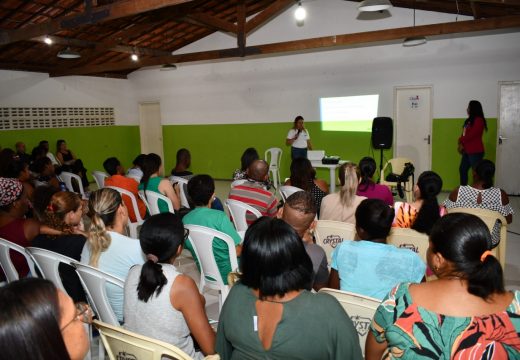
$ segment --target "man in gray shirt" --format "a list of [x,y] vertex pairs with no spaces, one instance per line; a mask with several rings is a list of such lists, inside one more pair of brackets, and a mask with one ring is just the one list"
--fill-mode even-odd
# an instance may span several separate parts
[[329,274],[326,255],[324,250],[313,242],[312,230],[316,227],[316,206],[313,198],[311,194],[305,191],[299,191],[288,197],[283,207],[278,210],[278,218],[280,218],[293,227],[304,243],[305,248],[313,264],[314,276],[313,288],[317,291],[321,288],[327,285]]

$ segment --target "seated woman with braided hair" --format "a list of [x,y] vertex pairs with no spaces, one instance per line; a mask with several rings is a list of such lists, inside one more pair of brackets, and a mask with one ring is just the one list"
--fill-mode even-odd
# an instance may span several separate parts
[[[128,219],[128,212],[118,191],[108,188],[103,188],[91,193],[88,204],[91,223],[88,239],[81,255],[81,262],[97,268],[121,279],[126,279],[129,269],[134,265],[143,264],[145,260],[138,240],[126,236],[125,232]],[[123,290],[113,285],[107,285],[107,293],[109,301],[117,317],[119,322],[123,323]]]
[[504,289],[503,271],[499,262],[490,252],[491,242],[491,235],[483,221],[473,215],[461,213],[453,213],[442,217],[432,228],[427,256],[428,264],[439,279],[419,284],[401,283],[391,290],[376,311],[367,339],[365,356],[367,360],[384,359],[519,359],[520,353],[520,291],[510,292]]
[[143,251],[146,255],[147,261],[142,265],[136,265],[130,269],[125,285],[124,308],[125,328],[143,335],[161,340],[174,345],[180,348],[194,359],[202,359],[203,355],[195,350],[191,334],[197,342],[205,355],[214,354],[215,334],[209,324],[204,308],[205,302],[204,297],[199,293],[196,283],[188,276],[181,274],[174,264],[176,259],[182,251],[184,242],[189,234],[184,228],[179,216],[171,213],[162,213],[153,216],[146,220],[140,231],[140,244]]

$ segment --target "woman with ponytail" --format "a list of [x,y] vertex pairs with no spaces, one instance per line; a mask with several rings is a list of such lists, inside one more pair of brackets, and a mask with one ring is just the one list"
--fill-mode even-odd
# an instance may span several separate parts
[[[168,179],[162,177],[161,175],[163,171],[162,161],[159,155],[150,152],[144,159],[142,165],[143,176],[142,176],[141,181],[138,187],[139,190],[144,190],[146,196],[146,191],[152,191],[168,197],[172,203],[174,210],[176,211],[180,209],[180,200],[178,183],[173,187]],[[169,212],[168,207],[165,201],[159,200],[158,202],[158,206],[161,213]]]
[[[81,256],[81,262],[89,265],[122,279],[126,279],[129,270],[133,265],[145,263],[144,257],[137,239],[133,239],[125,235],[128,221],[128,212],[118,191],[108,188],[103,188],[91,193],[88,204],[91,223],[87,242],[84,247]],[[107,294],[111,305],[119,321],[123,323],[123,290],[115,286],[107,285]]]
[[[83,214],[83,203],[80,196],[76,193],[65,191],[59,191],[52,194],[45,207],[38,212],[42,217],[42,224],[47,227],[45,234],[43,232],[33,240],[31,246],[46,249],[67,256],[80,262],[82,250],[86,241],[86,237],[83,228],[82,216]],[[60,273],[64,287],[75,302],[82,301],[86,301],[84,291],[75,270],[71,267],[64,264],[59,265]],[[45,197],[45,194],[40,189],[36,195]],[[50,192],[55,191],[52,189],[48,189]]]
[[442,189],[442,180],[439,175],[432,171],[425,171],[419,177],[416,185],[414,189],[414,193],[415,201],[412,203],[396,202],[394,207],[395,211],[395,217],[392,227],[411,228],[422,233],[429,234],[432,227],[439,218],[446,214],[446,209],[438,204],[437,196]]
[[339,193],[330,194],[324,197],[321,204],[321,209],[319,219],[322,220],[330,220],[339,221],[356,224],[355,214],[358,206],[366,197],[364,196],[358,196],[356,193],[358,186],[357,165],[348,161],[339,168],[339,178],[341,187]]
[[453,213],[445,216],[436,223],[431,231],[427,259],[429,266],[439,279],[419,284],[400,283],[389,293],[377,310],[373,319],[367,339],[365,356],[367,360],[378,359],[496,359],[518,359],[520,354],[520,291],[510,292],[504,289],[503,271],[498,261],[489,250],[491,246],[491,237],[487,226],[477,216],[461,213]]
[[125,328],[143,335],[154,338],[175,345],[195,359],[203,359],[203,354],[195,351],[191,334],[199,345],[204,355],[214,354],[215,334],[210,326],[205,313],[205,300],[199,292],[195,282],[188,276],[181,274],[174,265],[176,259],[183,250],[183,245],[188,235],[188,231],[184,229],[182,222],[178,216],[170,213],[162,213],[153,216],[146,220],[140,231],[140,244],[147,260],[144,264],[132,267],[125,283],[125,301],[124,306]]
[[377,167],[374,159],[370,157],[365,157],[360,160],[358,168],[360,177],[358,186],[356,194],[371,199],[378,199],[382,200],[389,206],[394,206],[394,201],[393,196],[388,186],[377,184],[372,179]]

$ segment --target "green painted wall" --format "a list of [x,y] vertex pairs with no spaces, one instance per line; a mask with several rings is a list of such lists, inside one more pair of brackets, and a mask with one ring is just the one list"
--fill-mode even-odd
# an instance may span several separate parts
[[14,148],[16,141],[23,141],[26,145],[28,154],[42,140],[48,140],[50,145],[50,151],[56,153],[56,140],[61,139],[66,140],[68,146],[74,153],[77,157],[82,159],[88,171],[89,180],[93,181],[90,173],[95,170],[103,170],[102,163],[108,156],[116,156],[122,163],[126,167],[130,165],[135,157],[139,152],[140,147],[139,126],[110,126],[108,127],[93,127],[50,129],[12,130],[0,132],[0,146]]
[[[163,125],[164,152],[165,156],[164,163],[165,173],[168,174],[174,165],[176,151],[183,146],[192,152],[192,172],[197,173],[207,173],[218,179],[229,179],[234,169],[240,167],[240,157],[245,148],[252,146],[256,148],[262,157],[266,149],[272,147],[279,147],[284,149],[281,164],[281,178],[289,177],[290,155],[290,147],[285,146],[285,137],[291,125],[287,123],[264,123],[260,124],[178,125]],[[135,156],[140,152],[139,126],[112,126],[105,127],[0,131],[0,147],[14,147],[15,142],[24,140],[29,151],[42,139],[48,139],[54,152],[56,139],[64,138],[78,157],[83,159],[88,170],[102,169],[102,163],[107,156],[117,156],[127,168]],[[463,119],[434,119],[432,127],[432,169],[440,174],[444,182],[443,190],[450,190],[458,185],[458,166],[461,158],[456,149],[457,139],[461,132]],[[340,132],[327,132],[321,131],[319,122],[305,122],[315,149],[326,149],[327,155],[336,155],[357,162],[364,156],[369,155],[374,157],[379,165],[380,152],[370,149],[370,133]],[[496,151],[496,119],[488,119],[488,132],[484,135],[486,158],[495,161]],[[318,170],[318,177],[328,181],[329,177],[327,170]],[[392,150],[385,150],[384,159],[392,158]]]
[[[443,180],[443,190],[449,191],[459,185],[459,176],[458,169],[460,162],[460,155],[457,151],[457,141],[462,131],[462,125],[465,119],[434,119],[432,126],[432,170],[438,173]],[[495,163],[496,159],[497,118],[487,118],[488,131],[483,135],[484,145],[486,150],[485,157]]]

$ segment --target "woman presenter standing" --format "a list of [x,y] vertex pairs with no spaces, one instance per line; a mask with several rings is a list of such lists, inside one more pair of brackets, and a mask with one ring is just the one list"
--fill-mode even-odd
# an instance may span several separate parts
[[286,145],[291,145],[291,159],[293,160],[299,158],[307,158],[307,150],[312,150],[312,145],[310,141],[310,136],[308,131],[304,127],[304,118],[299,115],[294,120],[293,128],[289,130],[286,140]]
[[482,106],[480,102],[476,100],[470,100],[467,110],[468,116],[464,123],[462,135],[459,139],[459,151],[462,155],[461,161],[459,169],[460,175],[460,185],[468,185],[468,172],[470,168],[475,166],[484,156],[484,147],[482,137],[484,130],[487,130],[487,124],[483,112]]

